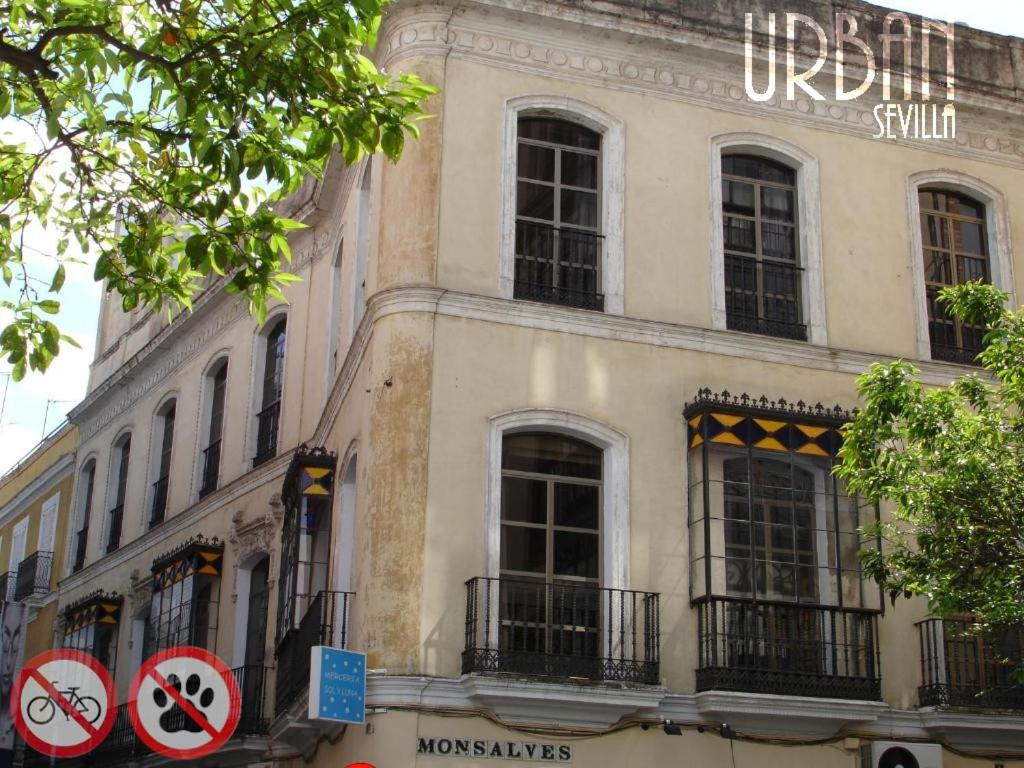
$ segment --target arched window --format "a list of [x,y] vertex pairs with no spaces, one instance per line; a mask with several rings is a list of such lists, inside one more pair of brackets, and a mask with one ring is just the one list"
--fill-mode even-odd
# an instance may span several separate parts
[[225,399],[228,368],[228,359],[223,359],[214,365],[207,375],[206,390],[209,400],[208,418],[202,439],[204,443],[201,460],[200,498],[214,491],[218,486],[219,481],[221,450],[224,424]]
[[574,677],[596,677],[599,673],[601,625],[601,510],[602,450],[569,436],[535,433],[505,435],[502,448],[501,548],[499,600],[499,649],[504,660],[503,671],[528,672],[527,665],[534,662],[538,651],[548,656],[580,657],[566,666]]
[[131,447],[132,434],[128,433],[119,438],[114,445],[111,464],[112,470],[112,478],[111,495],[114,503],[108,514],[107,537],[105,550],[107,554],[114,552],[119,548],[121,543]]
[[728,154],[721,157],[722,211],[726,324],[729,329],[802,340],[807,340],[807,330],[802,310],[801,286],[803,273],[798,245],[796,171],[781,162],[749,154]]
[[518,121],[516,175],[514,297],[597,310],[605,308],[602,290],[601,136],[595,130],[561,119],[535,115],[521,115]]
[[153,440],[155,455],[153,470],[157,479],[153,483],[152,488],[149,529],[162,523],[166,515],[176,412],[176,400],[172,399],[161,406],[157,414]]
[[272,328],[266,336],[264,360],[261,383],[260,411],[257,415],[257,427],[256,450],[252,466],[257,466],[276,456],[280,416],[281,398],[283,389],[286,335],[286,319],[282,318]]
[[937,188],[921,188],[918,193],[921,222],[922,251],[931,359],[971,364],[981,350],[985,330],[983,325],[964,323],[953,318],[945,305],[936,299],[942,288],[972,281],[993,282],[989,260],[985,204],[964,194]]
[[84,567],[87,549],[89,527],[92,513],[93,498],[95,489],[96,464],[94,459],[90,459],[82,467],[79,478],[79,485],[81,495],[78,502],[78,511],[76,518],[72,572],[76,572]]

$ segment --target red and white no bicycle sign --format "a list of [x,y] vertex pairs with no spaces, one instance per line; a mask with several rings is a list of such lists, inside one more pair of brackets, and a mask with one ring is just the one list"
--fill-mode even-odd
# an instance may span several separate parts
[[132,724],[140,738],[156,752],[178,760],[194,760],[214,752],[230,738],[239,721],[241,705],[239,688],[229,668],[214,654],[196,647],[180,646],[156,653],[142,665],[132,682],[128,707]]
[[95,658],[77,650],[62,649],[45,652],[31,659],[21,670],[12,688],[11,711],[16,728],[28,745],[39,752],[52,757],[67,758],[83,755],[101,743],[113,727],[116,716],[116,696],[111,675]]

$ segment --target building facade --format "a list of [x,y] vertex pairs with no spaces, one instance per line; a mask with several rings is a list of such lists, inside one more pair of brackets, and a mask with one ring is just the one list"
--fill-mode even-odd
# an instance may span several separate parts
[[58,584],[63,565],[60,542],[65,541],[74,483],[74,460],[78,432],[73,425],[65,423],[46,436],[36,447],[0,479],[0,563],[5,568],[0,580],[0,705],[0,765],[7,765],[22,748],[15,737],[8,706],[14,674],[24,661],[57,646]]
[[[289,200],[291,214],[309,226],[292,236],[296,283],[260,327],[216,281],[174,324],[104,302],[88,397],[70,415],[80,431],[59,601],[61,644],[90,650],[111,667],[122,697],[142,659],[170,645],[203,645],[230,664],[243,693],[243,720],[216,765],[481,765],[497,758],[534,764],[669,765],[683,752],[704,763],[851,767],[892,747],[915,755],[920,766],[972,767],[1024,758],[1024,698],[997,660],[1010,652],[968,639],[913,600],[887,606],[859,569],[860,526],[884,513],[851,496],[830,473],[856,393],[855,377],[876,360],[912,359],[930,385],[971,370],[979,330],[952,321],[933,300],[940,286],[981,277],[1017,297],[1017,243],[1024,242],[1024,139],[1019,122],[1024,42],[956,28],[956,138],[874,138],[878,83],[854,101],[783,92],[759,102],[745,94],[743,14],[727,3],[398,2],[389,9],[375,56],[388,71],[413,71],[442,89],[400,163],[335,164]],[[323,643],[367,652],[369,723],[347,727],[308,719],[309,648]],[[120,713],[113,733],[91,759],[157,763]],[[925,71],[948,99],[944,39],[934,29],[928,67],[910,66],[918,96]],[[856,2],[850,9],[879,57],[886,10]],[[911,33],[893,65],[921,56],[921,19],[905,19]],[[831,31],[833,5],[812,0],[802,10]],[[752,4],[759,29],[787,7]],[[756,37],[755,70],[766,73],[769,40]],[[797,61],[818,45],[797,40]]]

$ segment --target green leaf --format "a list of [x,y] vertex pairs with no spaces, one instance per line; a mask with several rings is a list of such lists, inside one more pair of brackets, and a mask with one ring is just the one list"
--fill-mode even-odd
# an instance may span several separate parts
[[38,302],[36,305],[40,310],[48,314],[57,314],[60,310],[60,304],[57,300],[47,299]]
[[[55,293],[60,291],[64,284],[66,277],[66,273],[64,265],[60,264],[57,268],[52,279],[50,287],[50,291]],[[5,274],[5,281],[6,279],[6,272]],[[8,280],[8,285],[10,284]]]

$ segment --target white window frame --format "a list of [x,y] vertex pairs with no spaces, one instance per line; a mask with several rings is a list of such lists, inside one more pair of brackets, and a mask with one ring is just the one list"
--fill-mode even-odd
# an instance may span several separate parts
[[204,466],[204,453],[212,416],[213,394],[215,374],[222,364],[228,365],[224,394],[224,415],[221,431],[221,452],[218,470],[218,488],[223,485],[225,454],[224,450],[228,424],[227,409],[230,402],[231,376],[231,349],[223,348],[211,357],[203,370],[200,385],[200,408],[195,446],[195,454],[190,498],[197,502],[201,490]]
[[[100,559],[107,556],[107,543],[109,539],[112,503],[117,497],[118,476],[120,464],[121,443],[125,437],[130,437],[132,444],[129,453],[128,475],[125,487],[125,506],[130,495],[133,467],[139,462],[137,439],[138,431],[133,424],[118,431],[107,452],[107,475],[102,506],[100,510],[102,517],[100,543],[99,547]],[[122,512],[120,549],[130,541],[126,535],[126,513]]]
[[505,107],[504,142],[502,154],[502,195],[498,293],[502,298],[513,299],[514,289],[518,125],[520,117],[531,115],[557,117],[593,130],[601,135],[600,204],[603,241],[600,290],[604,296],[604,313],[615,315],[624,315],[624,175],[625,129],[622,121],[591,105],[565,96],[547,95],[527,95],[506,100]]
[[[39,525],[37,533],[37,551],[54,553],[56,545],[56,536],[61,494],[58,490],[43,502],[40,512]],[[49,514],[49,526],[45,525]]]
[[500,572],[502,458],[503,438],[506,434],[526,432],[541,432],[564,435],[584,441],[602,449],[602,487],[601,534],[602,541],[601,588],[628,589],[630,581],[629,525],[629,439],[624,433],[581,414],[555,409],[521,409],[494,416],[489,421],[488,483],[485,528],[485,576],[497,579]]
[[[176,390],[164,394],[152,414],[147,462],[146,482],[143,507],[140,518],[140,533],[150,530],[150,521],[155,493],[154,485],[160,478],[160,466],[162,451],[162,444],[166,423],[164,411],[173,401],[176,414],[174,428],[178,427],[179,421],[178,406],[180,402],[179,394]],[[171,452],[169,474],[173,473],[174,461],[177,445],[177,435],[172,432],[171,439]],[[167,503],[164,510],[165,520],[169,516],[170,506],[170,483],[169,483]]]
[[[287,387],[288,364],[292,346],[290,336],[294,331],[290,314],[287,308],[282,306],[273,309],[269,312],[266,320],[253,336],[253,352],[251,356],[252,363],[250,372],[251,390],[250,406],[248,411],[245,450],[242,460],[242,473],[251,469],[256,449],[258,434],[258,415],[262,409],[263,379],[267,348],[267,337],[282,318],[286,323],[286,336],[283,378],[278,428],[278,455],[281,450]],[[224,466],[222,453],[221,468],[222,475]]]
[[932,360],[929,332],[924,267],[922,258],[923,242],[920,205],[918,195],[922,188],[932,187],[966,195],[985,205],[985,216],[988,256],[993,286],[1009,295],[1007,307],[1016,307],[1010,221],[1006,198],[1000,190],[983,180],[961,172],[948,169],[936,169],[917,172],[907,178],[907,209],[910,238],[910,263],[913,282],[917,355],[921,361]]
[[801,297],[802,322],[806,325],[808,342],[815,345],[827,346],[827,337],[822,255],[820,175],[818,161],[814,156],[795,145],[775,137],[757,133],[741,132],[717,135],[710,139],[710,194],[712,221],[711,241],[712,309],[712,327],[719,330],[727,330],[722,184],[722,155],[749,154],[782,163],[795,171],[799,262],[802,268]]

